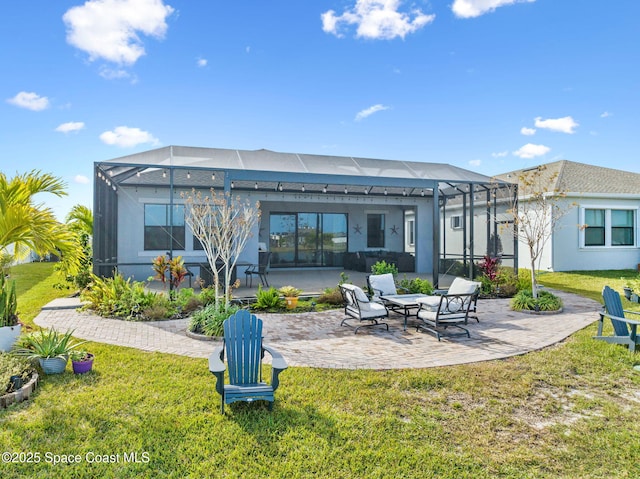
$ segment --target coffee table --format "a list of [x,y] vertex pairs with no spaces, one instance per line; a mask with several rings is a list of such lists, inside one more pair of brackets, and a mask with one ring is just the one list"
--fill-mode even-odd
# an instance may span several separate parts
[[413,314],[410,310],[418,309],[419,305],[416,299],[427,296],[423,294],[406,294],[404,295],[388,295],[380,296],[380,298],[388,304],[392,310],[401,314],[404,316],[404,329],[406,332],[407,326],[407,318]]

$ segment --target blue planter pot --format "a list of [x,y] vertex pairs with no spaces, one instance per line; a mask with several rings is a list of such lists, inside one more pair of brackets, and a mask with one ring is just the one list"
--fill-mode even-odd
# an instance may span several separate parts
[[39,358],[39,362],[42,369],[45,374],[59,374],[65,371],[68,360],[68,357],[62,358],[57,357],[55,358]]

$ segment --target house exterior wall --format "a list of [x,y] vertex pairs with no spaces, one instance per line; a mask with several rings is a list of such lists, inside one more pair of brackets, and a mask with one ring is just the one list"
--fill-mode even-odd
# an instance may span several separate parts
[[[237,193],[240,198],[249,200],[252,205],[260,200],[261,220],[255,226],[246,246],[239,258],[239,263],[257,263],[259,243],[269,244],[269,218],[271,213],[303,212],[343,213],[347,215],[348,238],[348,252],[380,248],[367,248],[367,213],[385,213],[385,251],[405,251],[405,210],[415,211],[417,256],[416,261],[416,273],[431,273],[433,248],[432,239],[432,201],[427,198],[390,198],[341,195],[277,193],[243,191]],[[158,255],[165,254],[165,250],[144,251],[144,204],[168,204],[168,188],[120,186],[118,199],[118,256],[119,270],[127,277],[131,276],[136,280],[145,280],[152,275],[151,261]],[[186,263],[198,263],[207,262],[203,250],[194,250],[191,230],[185,225],[185,251],[174,251],[174,256],[181,255]],[[177,189],[174,193],[174,205],[185,204]],[[199,274],[196,267],[193,274]]]
[[[582,195],[572,195],[567,197],[567,202],[576,204],[561,221],[561,227],[555,231],[553,237],[552,258],[548,259],[551,269],[555,271],[568,271],[618,269],[636,269],[640,261],[640,244],[638,226],[640,199],[626,196]],[[634,246],[584,246],[584,212],[586,208],[590,209],[619,210],[633,210],[634,224]]]

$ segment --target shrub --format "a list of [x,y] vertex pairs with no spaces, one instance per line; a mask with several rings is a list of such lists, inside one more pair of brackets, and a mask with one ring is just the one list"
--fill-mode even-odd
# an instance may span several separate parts
[[253,309],[260,310],[266,310],[278,308],[280,307],[282,302],[279,291],[272,287],[267,290],[263,290],[260,284],[258,288],[257,299],[253,306]]
[[298,297],[302,292],[301,290],[292,286],[288,285],[289,286],[284,286],[282,287],[278,290],[280,294],[281,294],[285,297]]
[[220,304],[220,309],[216,309],[216,305],[212,303],[193,314],[189,326],[190,331],[198,334],[202,334],[208,336],[223,336],[223,322],[230,316],[236,313],[240,308],[235,305],[231,305],[226,310],[223,303]]
[[511,299],[511,309],[516,310],[545,311],[556,311],[562,308],[562,300],[548,291],[539,291],[538,297],[537,299],[533,298],[532,292],[530,289],[526,289],[519,292]]
[[142,312],[162,300],[163,296],[153,292],[146,291],[144,283],[140,282],[132,282],[130,278],[125,280],[121,274],[117,274],[112,278],[102,278],[92,275],[92,283],[81,294],[81,300],[88,302],[86,307],[103,316],[113,316],[133,320],[143,319]]
[[377,262],[371,266],[371,273],[377,275],[390,273],[394,275],[394,278],[398,274],[398,270],[397,266],[391,263],[387,263],[387,262],[383,260]]
[[212,287],[208,287],[201,289],[201,290],[198,296],[199,301],[204,305],[207,305],[215,302],[216,297],[215,294],[215,289]]
[[405,278],[399,281],[398,285],[406,290],[411,294],[418,294],[431,295],[434,289],[432,283],[428,280],[419,278],[409,279]]
[[34,371],[28,359],[16,356],[11,354],[0,352],[0,395],[4,394],[5,391],[9,392],[10,378],[13,376],[20,376],[24,382],[26,382],[31,373]]
[[341,293],[338,287],[330,288],[325,289],[323,293],[318,298],[317,303],[324,303],[334,305],[342,305],[344,301]]

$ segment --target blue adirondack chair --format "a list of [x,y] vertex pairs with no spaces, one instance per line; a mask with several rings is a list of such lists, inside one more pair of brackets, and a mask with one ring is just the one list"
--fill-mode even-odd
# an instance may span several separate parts
[[[626,345],[631,351],[635,351],[636,345],[640,343],[640,339],[637,334],[637,327],[640,323],[640,320],[631,319],[625,316],[631,314],[635,314],[640,319],[640,313],[631,311],[623,310],[621,299],[619,293],[608,286],[604,286],[603,291],[604,306],[600,316],[597,335],[593,338],[605,341],[609,343]],[[611,320],[614,330],[614,334],[610,336],[603,336],[603,326],[605,317]]]
[[[274,400],[274,392],[279,386],[279,373],[287,368],[287,363],[283,356],[275,350],[262,343],[262,320],[246,310],[240,310],[224,321],[224,344],[214,350],[209,359],[209,369],[216,377],[216,390],[221,396],[221,411],[224,415],[224,405],[239,401],[251,402],[257,400],[269,401],[270,411]],[[270,385],[262,381],[262,361],[265,350],[272,356],[272,374]],[[230,383],[225,384],[225,371],[224,356],[226,354]]]

